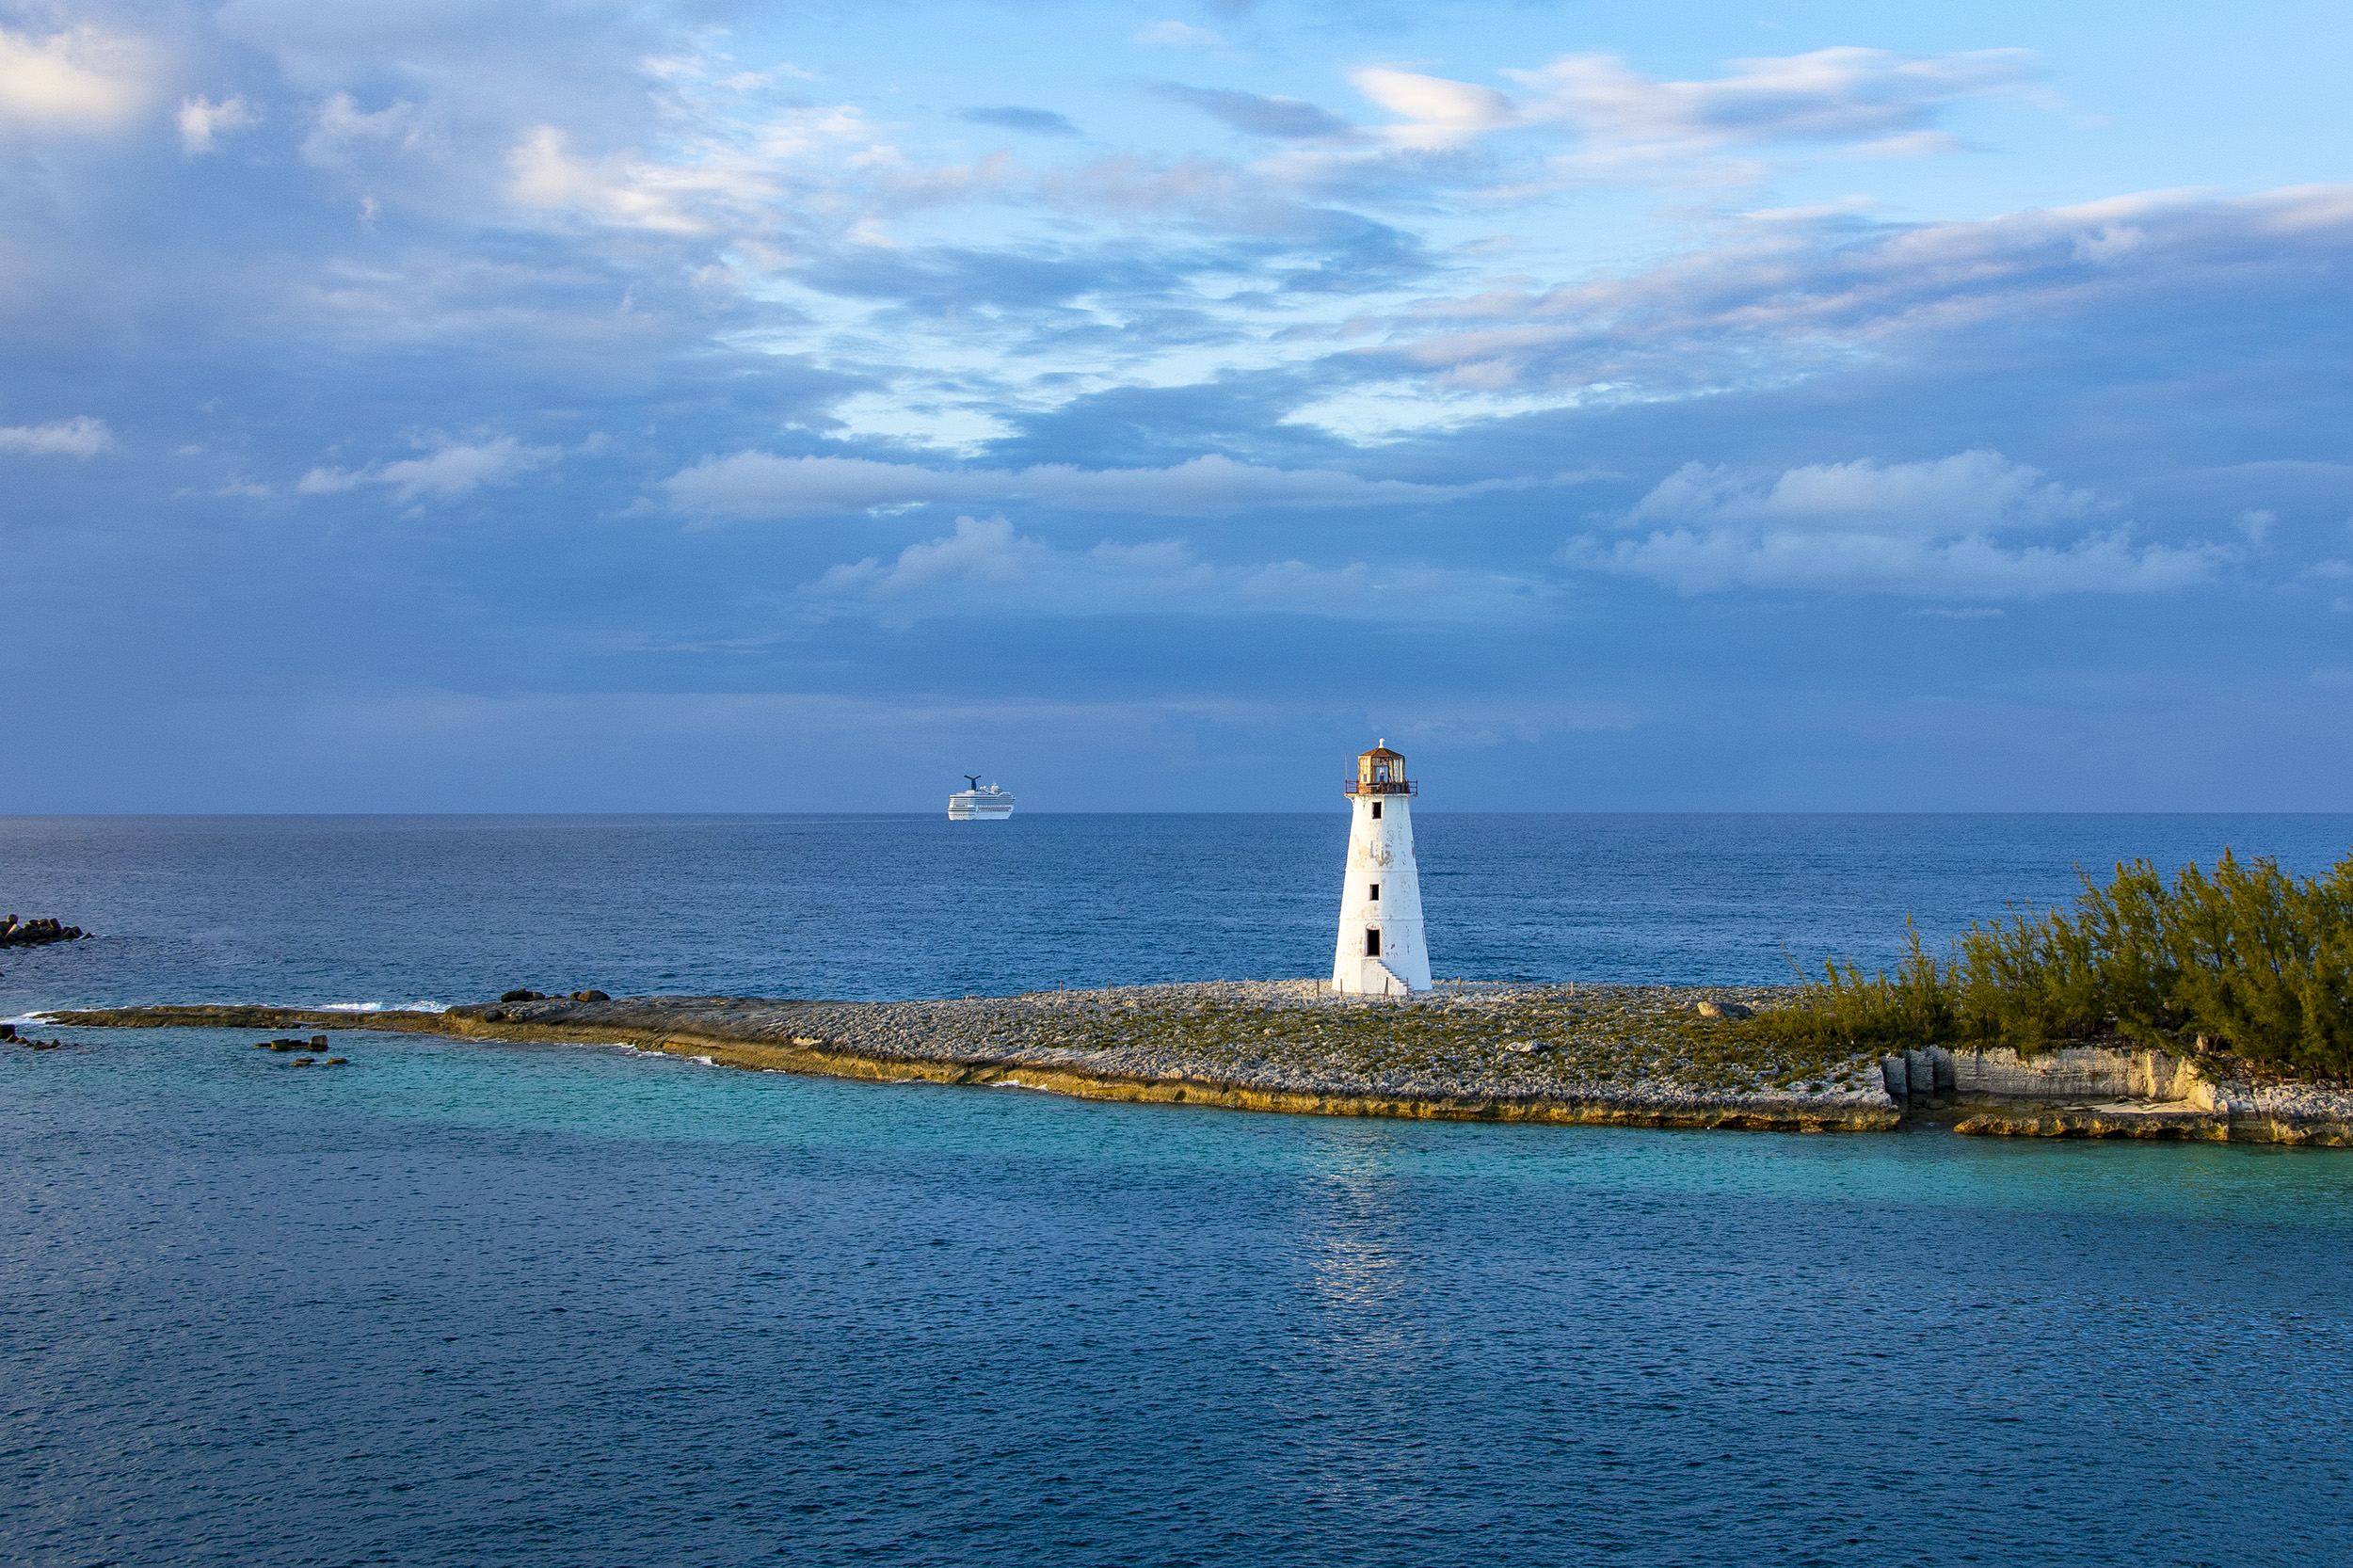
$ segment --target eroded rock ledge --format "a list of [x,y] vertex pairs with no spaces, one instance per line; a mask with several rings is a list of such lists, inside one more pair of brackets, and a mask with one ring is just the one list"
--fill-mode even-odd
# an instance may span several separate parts
[[1956,1050],[1932,1046],[1883,1059],[1882,1073],[1889,1093],[1912,1113],[1954,1116],[1954,1131],[1975,1135],[2166,1139],[2353,1147],[2353,1095],[2308,1084],[2249,1081],[2217,1070],[2217,1064],[2120,1042],[2056,1048],[2025,1059],[2012,1049]]

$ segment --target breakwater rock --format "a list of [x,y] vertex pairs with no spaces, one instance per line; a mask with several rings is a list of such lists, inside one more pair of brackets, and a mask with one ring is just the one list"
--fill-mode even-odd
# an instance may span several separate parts
[[43,918],[22,921],[13,914],[0,918],[0,948],[35,946],[80,939],[88,935],[80,927],[64,925],[55,919]]
[[[877,1080],[1030,1088],[1081,1096],[1322,1114],[1815,1131],[1892,1129],[1901,1113],[1881,1084],[1876,1056],[1795,1057],[1735,1035],[1722,1009],[1766,1005],[1771,988],[1476,985],[1399,1000],[1335,996],[1316,982],[1205,983],[884,1004],[702,996],[584,1000],[549,995],[422,1013],[338,1014],[263,1007],[144,1008],[56,1016],[93,1025],[206,1024],[254,1030],[320,1027],[408,1030],[468,1037],[628,1044],[728,1065]],[[1698,1014],[1701,1000],[1719,1004],[1719,1017]]]

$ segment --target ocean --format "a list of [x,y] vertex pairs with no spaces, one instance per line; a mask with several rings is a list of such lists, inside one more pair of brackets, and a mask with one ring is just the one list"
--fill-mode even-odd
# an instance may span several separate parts
[[[470,1044],[368,1032],[355,1012],[344,1070],[295,1069],[234,1032],[82,1031],[59,1051],[0,1050],[0,1560],[36,1564],[1309,1563],[2299,1563],[2353,1560],[2353,1154],[2317,1149],[1357,1122],[742,1073],[615,1048]],[[361,1006],[479,1000],[509,986],[879,998],[1319,971],[1328,964],[1344,816],[1056,817],[972,825],[903,817],[0,819],[0,910],[83,924],[96,939],[0,956],[0,1016],[90,1002],[254,1000]],[[2208,860],[2225,843],[2317,872],[2353,845],[2350,817],[1483,817],[1430,813],[1417,821],[1434,967],[1471,978],[1771,982],[1830,952],[1886,962],[1910,913],[1932,942],[1974,918],[2068,896],[2077,862]]]

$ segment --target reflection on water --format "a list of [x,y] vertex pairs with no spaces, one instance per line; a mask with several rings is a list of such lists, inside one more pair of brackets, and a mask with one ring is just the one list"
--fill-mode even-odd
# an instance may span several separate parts
[[1354,1332],[1370,1336],[1385,1353],[1401,1352],[1408,1348],[1409,1320],[1401,1308],[1399,1246],[1401,1182],[1392,1150],[1383,1140],[1320,1141],[1308,1163],[1298,1213],[1301,1248],[1311,1266],[1319,1296],[1330,1306],[1355,1314],[1361,1320]]

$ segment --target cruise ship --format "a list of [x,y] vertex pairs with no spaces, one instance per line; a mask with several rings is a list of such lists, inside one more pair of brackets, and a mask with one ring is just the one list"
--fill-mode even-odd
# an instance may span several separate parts
[[950,795],[948,816],[951,821],[1002,820],[1011,816],[1016,798],[994,783],[983,788],[977,775],[965,775],[971,788]]

